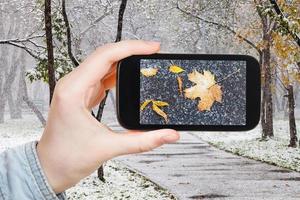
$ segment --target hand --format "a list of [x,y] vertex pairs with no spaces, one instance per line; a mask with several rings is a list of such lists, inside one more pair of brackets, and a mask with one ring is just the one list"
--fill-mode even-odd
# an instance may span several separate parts
[[159,43],[155,42],[137,41],[124,41],[116,43],[108,44],[99,48],[93,53],[78,67],[57,82],[49,112],[48,119],[44,132],[37,146],[37,153],[43,169],[51,186],[56,193],[60,193],[71,187],[93,172],[104,162],[112,158],[120,155],[144,152],[149,151],[166,143],[171,143],[179,140],[179,135],[176,131],[168,129],[159,130],[148,132],[137,132],[115,133],[103,124],[98,122],[91,114],[91,109],[97,105],[104,98],[105,90],[109,89],[115,86],[116,80],[116,65],[118,61],[131,55],[144,54],[152,54],[158,52],[160,47]]

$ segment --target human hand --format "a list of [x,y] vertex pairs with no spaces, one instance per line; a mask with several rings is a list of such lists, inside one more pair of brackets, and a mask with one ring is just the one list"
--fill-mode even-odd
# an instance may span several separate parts
[[51,186],[56,193],[60,193],[71,187],[93,172],[104,162],[112,158],[120,155],[144,152],[151,150],[164,144],[174,142],[179,139],[179,135],[175,130],[165,129],[147,132],[135,132],[115,133],[103,124],[98,122],[91,114],[91,109],[97,105],[104,97],[106,90],[115,86],[116,78],[116,65],[118,61],[129,56],[137,54],[152,54],[158,52],[160,46],[158,42],[135,41],[124,41],[116,43],[108,44],[99,48],[93,53],[78,67],[61,79],[57,83],[50,108],[48,119],[44,132],[37,146],[37,153],[43,169]]

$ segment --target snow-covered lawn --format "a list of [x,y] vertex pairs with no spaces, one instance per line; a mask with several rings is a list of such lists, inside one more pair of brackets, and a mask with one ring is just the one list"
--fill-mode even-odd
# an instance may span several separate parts
[[[275,137],[266,141],[260,141],[261,135],[261,127],[260,123],[255,129],[247,132],[194,132],[194,134],[203,140],[219,148],[233,153],[239,155],[266,162],[297,171],[300,171],[300,148],[288,148],[289,140],[289,134],[288,121],[279,119],[274,121],[274,133]],[[300,137],[300,130],[299,128],[300,124],[300,120],[297,121],[298,127],[298,137]]]
[[[92,200],[97,199],[112,200],[116,199],[151,200],[168,200],[175,199],[170,193],[138,174],[129,170],[121,163],[114,161],[110,161],[105,164],[104,170],[106,182],[104,183],[100,182],[97,176],[96,172],[83,180],[74,187],[68,190],[67,193],[69,199]],[[6,120],[5,124],[0,124],[0,153],[9,147],[13,147],[33,140],[38,140],[42,134],[43,128],[37,119],[32,115],[25,115],[23,119],[19,120]]]

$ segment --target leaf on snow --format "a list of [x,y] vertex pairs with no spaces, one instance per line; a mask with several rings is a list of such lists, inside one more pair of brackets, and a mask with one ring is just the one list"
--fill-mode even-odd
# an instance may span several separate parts
[[182,78],[178,76],[177,79],[178,84],[178,88],[180,95],[182,95],[182,91],[183,87],[182,89],[183,85]]
[[184,71],[185,70],[180,67],[176,65],[172,65],[169,67],[169,71],[173,73],[177,73],[176,74],[180,73]]
[[143,111],[144,109],[152,100],[147,100],[143,102],[140,107],[140,110]]
[[152,106],[153,111],[154,111],[159,115],[164,118],[165,122],[167,123],[168,122],[168,118],[166,113],[161,110],[157,105],[153,103]]
[[217,84],[215,80],[215,76],[209,71],[203,71],[203,74],[198,72],[197,70],[196,70],[189,74],[188,73],[188,78],[191,82],[195,83],[195,85],[189,88],[185,89],[185,97],[191,99],[195,99],[199,97],[200,99],[199,103],[198,104],[198,109],[201,111],[207,110],[208,111],[210,110],[215,100],[216,101],[221,103],[222,99],[222,93],[221,86]]
[[153,76],[157,74],[158,70],[157,68],[143,68],[140,70],[143,75],[147,77]]
[[166,106],[170,105],[166,102],[160,101],[152,101],[153,103],[154,104],[160,107]]

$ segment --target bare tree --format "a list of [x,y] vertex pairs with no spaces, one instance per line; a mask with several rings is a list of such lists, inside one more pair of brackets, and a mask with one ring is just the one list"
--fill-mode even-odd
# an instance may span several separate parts
[[14,83],[16,79],[17,75],[17,71],[18,71],[22,61],[24,61],[22,52],[19,48],[17,52],[15,53],[11,56],[10,69],[9,73],[6,74],[7,79],[6,82],[9,85],[5,85],[6,95],[5,93],[6,96],[2,98],[7,98],[7,100],[9,108],[10,118],[13,119],[17,119],[21,117],[18,112],[17,106],[18,107],[21,105],[16,105],[16,102],[13,96],[13,90],[12,86]]
[[[26,104],[36,116],[43,126],[47,125],[46,124],[46,121],[42,113],[39,109],[30,98],[28,94],[27,84],[25,78],[25,62],[21,62],[19,68],[20,68],[19,83],[19,90],[17,99],[17,103],[20,104],[23,102],[27,103]],[[24,59],[24,56],[23,57]]]
[[[1,58],[1,63],[3,67],[2,71],[3,75],[3,77],[1,81],[2,83],[2,85],[0,85],[0,97],[1,95],[0,102],[0,123],[3,123],[4,121],[4,117],[6,104],[7,102],[7,98],[11,90],[12,85],[15,79],[16,67],[16,65],[12,65],[12,67],[11,68],[7,67],[9,66],[8,56],[10,55],[10,48],[9,48],[4,51],[2,51]],[[16,24],[14,19],[10,25],[7,35],[13,35],[13,33],[15,33],[16,28]]]

